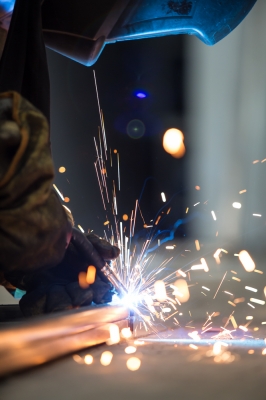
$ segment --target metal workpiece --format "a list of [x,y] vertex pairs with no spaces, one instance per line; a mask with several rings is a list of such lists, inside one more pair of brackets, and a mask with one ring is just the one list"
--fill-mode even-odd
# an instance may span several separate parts
[[104,305],[102,306],[88,307],[76,310],[38,317],[12,324],[11,326],[0,331],[0,377],[16,371],[42,364],[51,360],[75,351],[106,342],[110,338],[110,334],[109,330],[110,324],[114,323],[121,328],[128,327],[129,312],[125,307]]

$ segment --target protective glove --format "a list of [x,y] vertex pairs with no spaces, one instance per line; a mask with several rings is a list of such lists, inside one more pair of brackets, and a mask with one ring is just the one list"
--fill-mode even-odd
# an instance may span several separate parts
[[[25,316],[29,316],[76,308],[89,305],[93,302],[99,304],[110,302],[114,293],[114,289],[105,276],[101,273],[100,269],[104,266],[107,260],[115,259],[120,253],[118,248],[94,234],[83,234],[73,227],[72,238],[61,263],[54,267],[44,271],[37,271],[32,274],[28,274],[23,277],[22,284],[27,291],[20,301],[20,308]],[[81,288],[78,281],[78,274],[83,271],[86,272],[89,265],[94,265],[97,272],[95,282],[85,289]]]

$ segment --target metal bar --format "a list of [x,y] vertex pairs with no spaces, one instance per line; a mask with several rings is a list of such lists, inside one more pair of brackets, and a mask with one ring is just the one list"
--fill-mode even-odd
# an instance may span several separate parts
[[61,356],[87,347],[106,342],[109,338],[109,329],[110,323],[115,323],[121,328],[128,326],[128,317],[129,313],[126,308],[118,306],[108,306],[103,306],[87,307],[83,309],[47,315],[18,323],[12,324],[12,327],[6,328],[0,331],[0,376],[23,369],[39,365]]

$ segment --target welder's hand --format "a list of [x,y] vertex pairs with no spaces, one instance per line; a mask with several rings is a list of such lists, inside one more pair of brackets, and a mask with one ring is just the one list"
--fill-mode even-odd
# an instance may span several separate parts
[[[109,260],[115,258],[119,255],[119,249],[102,239],[93,234],[88,234],[87,237],[79,231],[74,228],[72,238],[64,258],[61,263],[56,266],[45,271],[29,274],[24,276],[23,281],[24,286],[27,291],[26,295],[20,300],[20,308],[25,316],[35,315],[76,308],[89,305],[93,302],[96,304],[101,304],[110,302],[114,293],[114,289],[105,276],[101,273],[100,268],[105,264],[105,260]],[[97,273],[95,282],[85,289],[81,288],[78,281],[78,276],[80,272],[86,272],[88,265],[95,265]]]

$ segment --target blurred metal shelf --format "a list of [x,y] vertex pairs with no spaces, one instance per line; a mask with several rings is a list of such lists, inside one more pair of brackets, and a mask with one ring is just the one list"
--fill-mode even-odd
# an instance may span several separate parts
[[128,326],[128,321],[129,313],[126,308],[118,306],[105,306],[86,307],[82,309],[65,312],[56,313],[52,315],[46,315],[32,319],[13,323],[11,327],[1,329],[0,334],[0,377],[26,368],[33,367],[47,362],[64,355],[92,346],[106,342],[109,338],[109,327],[111,323],[117,324],[121,329]]

